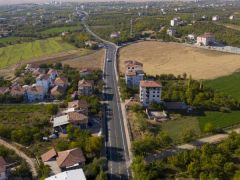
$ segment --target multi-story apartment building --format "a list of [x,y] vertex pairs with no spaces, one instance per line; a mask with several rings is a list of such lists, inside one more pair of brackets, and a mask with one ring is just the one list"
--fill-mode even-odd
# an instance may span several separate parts
[[149,80],[144,80],[140,81],[140,102],[141,102],[143,106],[147,106],[153,102],[159,103],[161,102],[161,98],[162,86],[161,84],[155,81]]

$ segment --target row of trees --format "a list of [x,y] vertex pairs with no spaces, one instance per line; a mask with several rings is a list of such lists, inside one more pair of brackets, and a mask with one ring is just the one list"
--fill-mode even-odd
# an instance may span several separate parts
[[163,84],[163,89],[162,98],[166,101],[182,101],[189,105],[190,105],[202,110],[217,110],[222,111],[231,110],[238,110],[240,107],[240,102],[228,95],[224,94],[204,85],[204,82],[201,80],[193,80],[190,75],[188,78],[186,72],[182,75],[175,76],[172,74],[164,74],[155,76],[155,77],[151,76],[149,77],[155,79],[159,81]]

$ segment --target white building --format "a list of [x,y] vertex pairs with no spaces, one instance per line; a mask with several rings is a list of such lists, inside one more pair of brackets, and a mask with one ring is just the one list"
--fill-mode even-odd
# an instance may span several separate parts
[[44,180],[86,180],[85,174],[84,173],[82,169],[73,169],[75,170],[70,170],[62,172],[47,178]]
[[229,15],[229,20],[234,20],[235,18],[234,14],[233,16],[232,14],[230,17]]
[[161,98],[162,86],[161,84],[155,81],[147,80],[142,80],[144,81],[140,81],[140,102],[144,105],[142,106],[147,106],[153,102],[159,103],[161,102]]
[[204,35],[200,36],[197,37],[197,43],[198,45],[202,45],[207,46],[213,44],[215,42],[215,38],[213,34],[211,33],[205,33]]
[[174,18],[170,21],[170,25],[173,26],[171,27],[178,26],[180,21],[181,21],[180,17],[176,17]]
[[52,84],[53,84],[53,81],[57,78],[58,74],[58,72],[57,71],[53,69],[49,69],[48,73],[46,74],[48,74]]
[[190,40],[195,40],[196,39],[196,35],[194,34],[188,34],[187,38]]
[[217,15],[212,17],[212,21],[217,21],[221,18]]
[[44,88],[44,93],[46,94],[48,91],[51,83],[50,76],[47,74],[40,74],[36,79],[36,85],[41,86]]
[[120,32],[113,32],[112,34],[111,32],[110,38],[115,39],[115,38],[119,38],[120,36]]
[[178,20],[174,19],[173,18],[170,22],[170,25],[173,27],[177,25]]
[[140,83],[141,79],[142,81],[144,77],[144,72],[141,70],[129,70],[131,71],[127,71],[125,74],[125,81],[128,87],[138,87]]
[[29,86],[25,87],[26,91],[27,100],[30,102],[41,101],[43,101],[45,96],[44,90],[43,86],[33,85],[31,86]]
[[170,28],[167,30],[167,34],[170,36],[175,36],[176,34],[176,30],[172,28]]
[[144,77],[143,66],[143,64],[139,62],[130,60],[128,61],[123,62],[125,63],[125,83],[126,83],[128,87],[138,87],[140,83],[141,79],[142,81]]

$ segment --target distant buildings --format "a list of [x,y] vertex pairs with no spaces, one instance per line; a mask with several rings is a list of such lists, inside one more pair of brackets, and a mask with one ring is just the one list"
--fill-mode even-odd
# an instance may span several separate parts
[[207,46],[213,44],[215,42],[215,38],[213,34],[211,33],[204,33],[206,34],[197,37],[197,43],[198,45],[202,45]]
[[182,26],[187,24],[187,22],[183,20],[182,21],[180,17],[177,17],[173,18],[171,21],[170,19],[170,24],[172,27],[177,26]]
[[170,20],[170,24],[172,27],[177,26],[179,21],[180,21],[180,18],[178,17],[176,18],[172,18],[174,19]]
[[212,21],[217,21],[221,18],[217,15],[216,15],[212,17]]
[[188,34],[187,38],[190,40],[195,40],[196,39],[196,35],[194,34]]
[[125,81],[128,87],[138,87],[140,83],[141,79],[142,81],[144,77],[143,67],[143,64],[139,62],[135,61],[125,61]]
[[167,34],[170,36],[175,36],[176,34],[176,30],[174,28],[171,28],[167,29]]
[[115,39],[120,37],[120,32],[114,32],[112,33],[111,33],[110,37],[111,39]]
[[230,17],[229,15],[229,20],[234,20],[235,18],[234,14],[233,16],[232,14]]
[[153,102],[160,103],[161,101],[162,85],[159,83],[155,81],[149,80],[143,80],[141,81],[140,82],[140,93],[139,98],[140,96],[140,102],[141,102],[143,106],[147,106],[151,104]]
[[36,79],[36,83],[38,86],[42,86],[44,88],[44,92],[45,94],[49,92],[48,91],[50,87],[51,79],[50,81],[50,76],[47,74],[40,74]]

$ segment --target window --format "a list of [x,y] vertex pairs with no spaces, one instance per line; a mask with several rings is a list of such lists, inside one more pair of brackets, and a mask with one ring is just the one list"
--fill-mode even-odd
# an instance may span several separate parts
[[152,96],[155,97],[155,95]]

